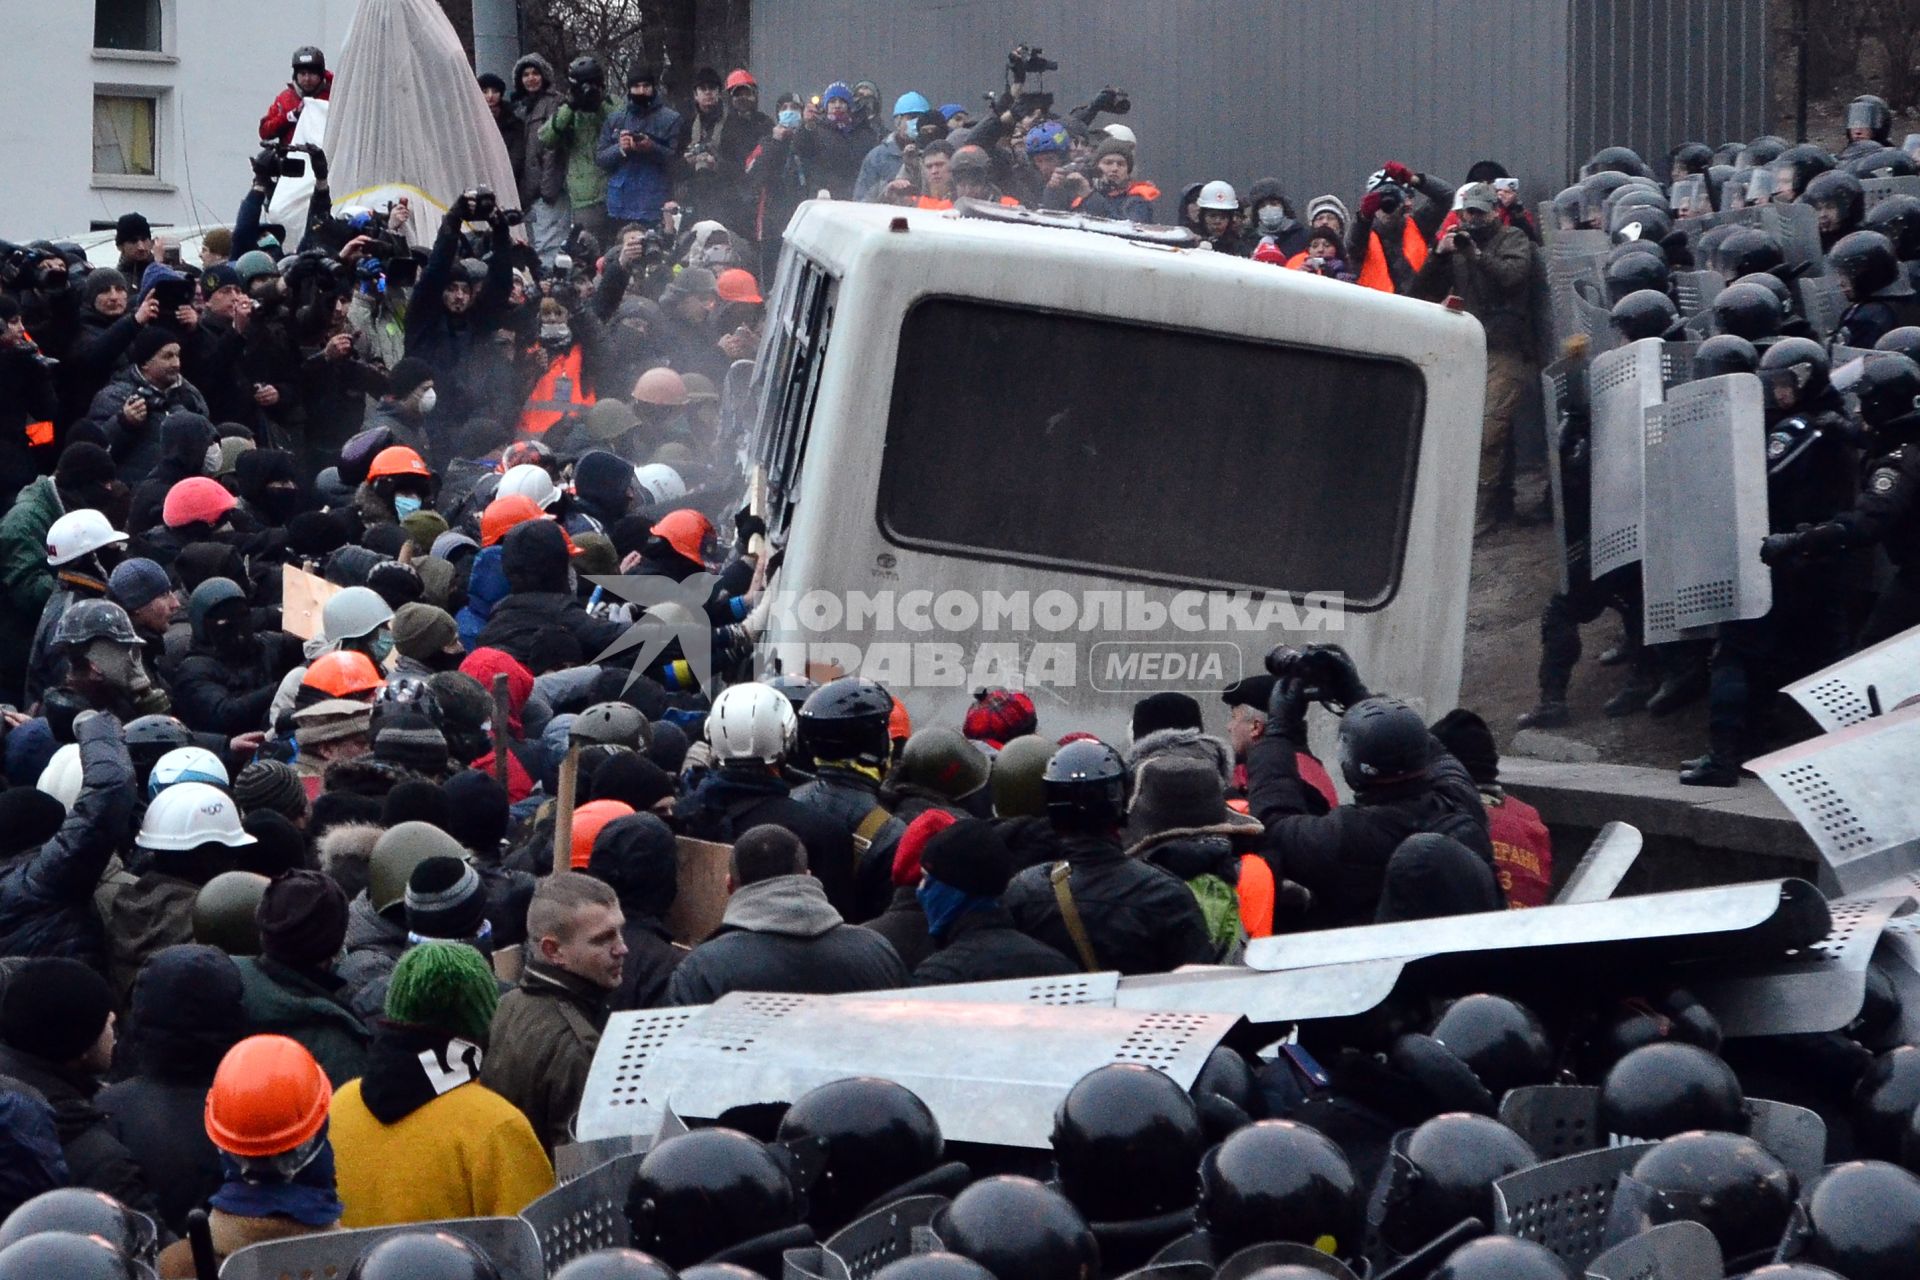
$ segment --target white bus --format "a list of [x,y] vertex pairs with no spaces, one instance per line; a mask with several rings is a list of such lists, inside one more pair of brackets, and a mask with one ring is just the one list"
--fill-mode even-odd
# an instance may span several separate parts
[[890,686],[919,723],[958,724],[978,684],[1026,687],[1047,737],[1082,728],[1122,743],[1135,700],[1166,688],[1194,694],[1218,730],[1223,686],[1259,671],[1271,644],[1341,642],[1370,684],[1437,715],[1454,706],[1460,678],[1484,380],[1484,331],[1465,314],[1300,272],[1167,243],[1169,231],[1004,210],[925,211],[817,200],[796,211],[768,303],[768,325],[745,405],[748,466],[765,469],[770,535],[786,548],[760,668],[858,671]]

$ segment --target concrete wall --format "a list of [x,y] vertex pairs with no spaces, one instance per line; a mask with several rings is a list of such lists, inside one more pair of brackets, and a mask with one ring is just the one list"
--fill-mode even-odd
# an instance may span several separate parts
[[[163,53],[131,54],[93,50],[94,6],[91,0],[67,0],[63,3],[34,4],[31,24],[15,24],[0,48],[0,223],[0,237],[13,240],[81,233],[131,210],[141,211],[156,226],[230,222],[250,179],[248,160],[258,148],[257,121],[288,79],[291,50],[309,42],[337,56],[356,4],[349,0],[162,0]],[[156,178],[96,178],[92,172],[92,101],[96,86],[132,86],[159,91]]]

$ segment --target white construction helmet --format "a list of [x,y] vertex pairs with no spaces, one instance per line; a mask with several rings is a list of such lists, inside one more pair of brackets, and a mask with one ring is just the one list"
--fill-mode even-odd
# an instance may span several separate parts
[[253,845],[257,841],[244,830],[235,800],[217,787],[203,782],[181,782],[158,794],[147,809],[135,842],[142,849],[164,852],[188,851],[210,842],[236,848]]
[[1199,209],[1204,210],[1235,212],[1239,207],[1238,198],[1233,186],[1222,180],[1214,180],[1205,184],[1199,191],[1196,203]]
[[507,470],[501,478],[495,492],[495,499],[518,495],[527,497],[543,510],[549,509],[562,495],[563,491],[546,469],[537,464],[518,464]]
[[797,719],[788,697],[770,686],[755,682],[732,685],[716,698],[706,720],[706,730],[716,761],[771,763],[786,754],[797,732]]
[[334,644],[371,634],[393,620],[393,610],[379,594],[367,587],[356,586],[346,588],[326,601],[322,609],[322,632],[327,642]]
[[1102,130],[1108,140],[1116,141],[1129,145],[1137,145],[1137,140],[1133,131],[1127,126],[1116,123],[1111,123],[1103,126]]
[[45,767],[36,782],[36,789],[58,799],[69,812],[83,790],[83,768],[79,744],[71,743],[59,748]]
[[61,516],[50,527],[46,536],[46,555],[49,566],[57,567],[97,551],[105,546],[126,543],[129,536],[113,529],[105,515],[94,509],[79,509]]
[[665,463],[651,463],[635,467],[635,477],[638,484],[649,494],[654,505],[660,505],[677,501],[687,493],[687,487],[683,478],[675,468]]
[[149,776],[148,794],[150,799],[174,784],[189,782],[205,783],[224,789],[228,787],[230,779],[227,769],[215,754],[201,747],[187,746],[168,751],[157,760]]

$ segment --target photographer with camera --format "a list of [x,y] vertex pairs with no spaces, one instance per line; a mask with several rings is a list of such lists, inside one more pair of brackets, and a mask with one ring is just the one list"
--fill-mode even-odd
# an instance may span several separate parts
[[[619,107],[607,94],[604,71],[597,57],[585,54],[569,63],[565,99],[534,135],[539,146],[562,159],[565,173],[566,216],[573,227],[585,230],[600,250],[611,247],[612,227],[606,212],[608,177],[598,163],[595,146],[603,122]],[[542,215],[531,210],[537,233]]]
[[25,327],[43,354],[51,359],[64,360],[79,329],[80,293],[72,284],[71,268],[66,258],[48,241],[40,240],[13,250],[0,270],[0,288],[11,294],[19,306]]
[[893,128],[887,137],[869,151],[863,159],[852,193],[852,199],[862,201],[871,199],[901,172],[909,147],[914,148],[913,158],[917,161],[920,117],[932,109],[925,96],[917,92],[910,91],[901,95],[894,104]]
[[679,166],[679,149],[684,143],[681,116],[658,100],[658,73],[650,66],[635,66],[627,76],[628,102],[606,119],[600,128],[595,160],[608,174],[606,215],[617,223],[638,222],[651,227],[661,225],[662,205],[672,196],[673,178]]
[[[1157,185],[1133,177],[1134,148],[1129,144],[1109,138],[1095,149],[1092,159],[1095,175],[1089,190],[1071,200],[1066,207],[1091,216],[1151,224],[1156,220],[1153,203],[1161,194]],[[1050,186],[1042,207],[1058,208],[1056,192]]]
[[546,270],[551,271],[556,257],[566,249],[571,227],[567,198],[567,165],[564,149],[542,143],[539,137],[564,104],[550,63],[538,53],[526,53],[514,66],[508,101],[510,115],[520,139],[515,171],[521,209],[525,211],[530,245]]
[[200,391],[182,376],[181,342],[175,333],[161,325],[150,324],[142,328],[129,347],[130,363],[95,396],[86,420],[104,432],[120,475],[130,482],[145,478],[161,458],[158,424],[170,411],[183,410],[205,416],[208,407]]
[[[1247,748],[1248,809],[1266,827],[1261,847],[1277,878],[1304,886],[1314,897],[1300,929],[1334,928],[1373,922],[1378,911],[1390,859],[1408,837],[1425,832],[1445,835],[1467,847],[1493,871],[1493,856],[1486,813],[1471,775],[1432,737],[1420,715],[1395,698],[1374,696],[1366,689],[1351,658],[1338,645],[1315,645],[1299,651],[1280,646],[1268,654],[1265,665],[1274,677],[1264,733]],[[1301,777],[1296,757],[1307,745],[1306,715],[1315,701],[1339,717],[1339,765],[1355,801],[1328,811],[1322,794]]]
[[58,362],[43,354],[28,330],[18,301],[0,292],[0,493],[9,504],[22,487],[33,480],[39,470],[34,445],[41,445],[40,454],[50,456],[53,439],[53,421],[60,408],[53,374]]
[[[509,220],[488,189],[480,187],[462,194],[445,215],[425,267],[421,271],[406,313],[407,357],[422,361],[431,372],[437,403],[427,423],[430,440],[436,437],[430,428],[441,423],[461,428],[482,406],[477,389],[486,383],[486,365],[497,358],[498,349],[491,339],[511,309],[511,260],[507,251]],[[463,262],[463,227],[469,221],[485,221],[492,230],[496,249],[490,256],[483,281],[472,278]],[[455,446],[445,433],[438,433],[434,451],[444,457]]]
[[[1425,265],[1439,226],[1451,208],[1454,190],[1427,174],[1415,174],[1398,162],[1390,162],[1368,179],[1367,191],[1349,233],[1347,261],[1358,265],[1358,283],[1385,292],[1408,294],[1421,267]],[[1422,199],[1416,207],[1414,200],[1416,192]]]
[[1471,183],[1459,192],[1458,225],[1444,235],[1415,277],[1410,296],[1437,303],[1458,296],[1467,313],[1480,320],[1486,333],[1487,366],[1475,531],[1484,535],[1497,521],[1511,519],[1514,512],[1513,421],[1527,390],[1537,376],[1533,350],[1536,247],[1524,229],[1501,221],[1496,193],[1487,183]]

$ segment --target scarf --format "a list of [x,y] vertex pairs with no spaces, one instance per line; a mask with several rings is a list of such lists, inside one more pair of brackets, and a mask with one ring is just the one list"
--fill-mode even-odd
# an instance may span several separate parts
[[393,1125],[452,1089],[478,1080],[483,1053],[480,1047],[465,1039],[427,1028],[383,1022],[376,1031],[361,1084],[363,1102],[376,1120],[385,1125]]
[[209,1200],[213,1207],[234,1216],[253,1218],[284,1217],[310,1227],[325,1228],[338,1223],[344,1211],[336,1189],[334,1151],[323,1127],[319,1152],[287,1182],[249,1182],[240,1160],[225,1152],[220,1153],[224,1183]]
[[974,895],[928,876],[915,893],[928,922],[929,934],[936,939],[942,939],[959,918],[969,913],[994,907],[999,901],[995,898]]

